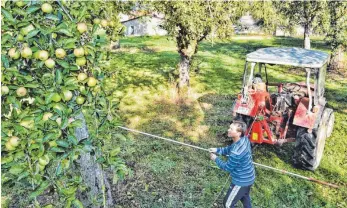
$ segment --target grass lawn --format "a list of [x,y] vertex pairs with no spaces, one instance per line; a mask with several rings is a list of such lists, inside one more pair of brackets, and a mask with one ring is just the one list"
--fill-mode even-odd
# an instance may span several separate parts
[[[301,46],[302,40],[294,38],[268,38],[247,40],[241,37],[226,41],[205,42],[201,44],[191,72],[191,90],[189,99],[181,100],[176,97],[174,82],[176,75],[175,68],[179,58],[174,42],[164,37],[140,37],[136,38],[125,38],[120,41],[121,49],[112,55],[110,70],[115,72],[116,81],[117,91],[113,92],[114,101],[119,102],[119,111],[126,126],[157,135],[166,137],[206,148],[225,145],[225,133],[231,120],[230,109],[235,96],[240,90],[245,55],[259,48],[273,46]],[[115,198],[119,207],[220,207],[229,182],[228,174],[219,169],[209,159],[209,154],[203,151],[181,146],[140,135],[123,132],[128,138],[122,145],[122,155],[133,172],[123,181],[114,186]],[[328,105],[334,109],[336,118],[333,135],[327,140],[321,165],[315,172],[296,169],[292,165],[293,144],[286,144],[282,147],[263,145],[257,147],[253,152],[254,161],[260,163],[337,184],[342,185],[342,189],[335,189],[262,169],[256,168],[256,180],[251,193],[253,207],[347,207],[347,142],[345,138],[347,134],[347,79],[341,75],[332,74],[327,77],[326,94]],[[288,71],[286,67],[269,66],[268,71],[270,81],[285,81],[306,80],[298,71]],[[328,49],[321,40],[312,40],[312,48],[327,51]],[[224,192],[219,194],[224,186]]]

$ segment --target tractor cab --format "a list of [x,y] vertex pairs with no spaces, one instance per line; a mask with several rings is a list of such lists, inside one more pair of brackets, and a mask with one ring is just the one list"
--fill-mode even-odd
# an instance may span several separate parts
[[[328,54],[320,51],[301,49],[303,48],[278,48],[272,47],[259,49],[247,55],[244,69],[242,89],[235,101],[233,112],[234,119],[242,120],[248,125],[247,134],[251,142],[260,144],[264,143],[281,145],[287,142],[296,142],[296,150],[293,157],[295,165],[308,169],[313,170],[317,168],[322,157],[326,137],[330,136],[333,128],[334,116],[332,109],[326,107],[327,100],[324,96],[325,90],[326,66],[329,58]],[[288,70],[283,67],[271,67],[274,65],[287,66],[291,66],[291,70],[301,71],[303,76],[300,82],[283,81]],[[274,73],[270,75],[268,72],[270,66]],[[276,75],[281,77],[280,81],[276,81]]]

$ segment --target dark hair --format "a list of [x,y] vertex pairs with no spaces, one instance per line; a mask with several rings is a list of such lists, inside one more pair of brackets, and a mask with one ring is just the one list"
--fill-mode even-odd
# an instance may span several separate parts
[[232,123],[237,125],[237,131],[240,132],[241,132],[241,137],[243,137],[247,129],[247,126],[245,122],[238,120],[234,120]]

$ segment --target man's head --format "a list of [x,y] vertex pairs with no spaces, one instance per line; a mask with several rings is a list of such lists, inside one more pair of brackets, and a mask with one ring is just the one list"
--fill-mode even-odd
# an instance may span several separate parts
[[236,121],[233,121],[229,127],[228,132],[228,137],[236,138],[244,136],[245,132],[247,128],[247,125],[242,121],[234,120]]

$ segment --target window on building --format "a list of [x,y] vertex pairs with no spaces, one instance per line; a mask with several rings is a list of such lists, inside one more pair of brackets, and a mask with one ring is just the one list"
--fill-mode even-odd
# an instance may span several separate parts
[[134,35],[135,33],[134,26],[130,26],[129,29],[129,33],[130,35]]

